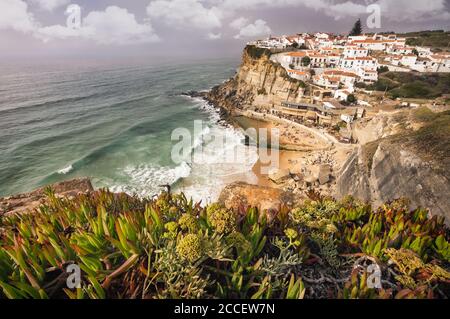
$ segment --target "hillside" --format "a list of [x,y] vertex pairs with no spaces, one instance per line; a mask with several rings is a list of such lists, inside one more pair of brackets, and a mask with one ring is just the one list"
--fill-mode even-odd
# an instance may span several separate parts
[[[414,207],[420,206],[429,208],[433,214],[443,216],[450,222],[450,204],[447,199],[450,192],[450,181],[447,173],[450,168],[450,161],[448,155],[450,151],[450,112],[433,113],[425,107],[417,110],[400,112],[384,120],[376,119],[364,125],[356,126],[356,136],[361,136],[362,145],[352,153],[343,168],[337,182],[338,186],[338,197],[345,196],[351,194],[366,201],[372,201],[377,205],[389,200],[402,197],[409,198]],[[366,136],[365,130],[379,131],[379,135]],[[379,117],[385,118],[389,115],[385,114]],[[370,126],[376,122],[379,126]]]
[[436,52],[443,50],[448,50],[450,41],[450,32],[441,30],[433,30],[431,31],[409,32],[410,33],[401,34],[400,36],[408,38],[407,39],[406,45],[417,46],[421,46],[430,47]]
[[367,89],[385,92],[392,98],[416,98],[431,99],[450,94],[450,74],[446,73],[438,73],[424,74],[412,72],[387,72],[380,74],[378,81],[373,84],[362,86]]

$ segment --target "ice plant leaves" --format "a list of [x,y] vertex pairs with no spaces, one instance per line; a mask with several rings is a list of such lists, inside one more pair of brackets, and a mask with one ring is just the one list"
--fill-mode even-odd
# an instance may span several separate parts
[[[386,204],[376,210],[351,198],[346,198],[339,202],[312,192],[303,205],[290,211],[285,207],[268,223],[265,213],[253,208],[232,211],[219,204],[213,204],[203,207],[182,195],[164,193],[152,200],[111,193],[105,190],[79,195],[72,199],[58,197],[48,188],[46,201],[37,211],[26,214],[0,217],[0,298],[67,298],[74,299],[93,298],[281,298],[298,299],[314,296],[314,291],[324,290],[333,294],[328,297],[355,298],[429,298],[444,297],[450,281],[449,267],[450,257],[449,231],[442,218],[429,218],[426,210],[420,209],[410,211],[403,200]],[[369,265],[353,264],[350,256],[358,256],[378,267],[382,278],[382,287],[371,287]],[[72,289],[66,286],[68,264],[80,267],[80,286]]]

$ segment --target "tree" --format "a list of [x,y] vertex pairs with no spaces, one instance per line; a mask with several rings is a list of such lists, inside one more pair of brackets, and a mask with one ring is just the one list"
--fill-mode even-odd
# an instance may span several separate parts
[[349,35],[350,36],[357,36],[362,34],[362,28],[361,21],[359,18],[355,23]]
[[355,96],[356,95],[350,94],[347,96],[347,102],[350,104],[352,104],[356,102],[357,100]]
[[389,71],[389,67],[387,66],[380,66],[377,70],[379,74],[388,72]]
[[419,56],[419,53],[415,47],[412,51],[412,53],[416,55],[417,56]]
[[306,56],[302,58],[301,63],[303,66],[307,66],[310,65],[311,60],[310,57]]

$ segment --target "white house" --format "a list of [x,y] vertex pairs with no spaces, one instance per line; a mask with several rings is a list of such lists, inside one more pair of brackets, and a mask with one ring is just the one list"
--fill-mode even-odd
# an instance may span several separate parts
[[330,70],[325,70],[322,74],[326,76],[332,77],[336,77],[339,79],[339,83],[340,83],[349,90],[353,91],[354,85],[358,79],[358,75],[356,73],[347,71],[345,70],[332,69]]
[[389,46],[385,49],[388,54],[399,55],[405,55],[412,54],[413,52],[413,48],[411,47],[405,46],[391,45],[393,46]]
[[417,56],[414,54],[408,54],[406,55],[402,55],[400,61],[401,65],[402,65],[406,66],[411,67],[415,64],[417,60]]
[[309,56],[311,60],[310,65],[313,68],[322,68],[327,66],[328,58],[328,56],[323,54],[317,53],[313,53],[309,55]]
[[353,94],[347,90],[336,90],[334,96],[335,99],[342,101],[346,101],[349,95]]
[[346,46],[344,49],[343,53],[344,57],[348,57],[352,58],[357,57],[364,57],[368,56],[368,49],[359,47],[357,46]]
[[347,57],[342,59],[339,67],[350,70],[355,70],[355,71],[361,68],[367,69],[370,70],[377,70],[378,64],[377,60],[375,58],[371,57],[359,57],[351,58]]
[[288,68],[287,72],[290,77],[303,81],[306,81],[310,79],[311,77],[310,73],[305,71],[289,69]]
[[377,70],[368,69],[364,68],[359,68],[358,73],[358,74],[360,78],[363,82],[367,82],[372,83],[377,81],[378,79],[378,74]]
[[423,58],[424,57],[428,57],[432,55],[433,54],[430,48],[426,47],[416,47],[416,49],[419,55],[419,57]]
[[418,58],[416,62],[411,68],[412,69],[419,72],[450,72],[450,59],[448,56],[442,55],[431,55],[430,57],[426,58]]
[[288,65],[301,66],[301,62],[304,57],[308,56],[309,52],[309,51],[304,50],[306,51],[289,52],[284,55],[284,64]]
[[333,76],[323,75],[325,74],[321,74],[319,75],[315,75],[313,78],[313,83],[319,86],[326,87],[324,88],[331,89],[337,89],[339,86],[340,81],[339,77]]
[[352,44],[360,47],[365,48],[369,50],[378,51],[384,51],[386,48],[386,44],[384,41],[380,40],[367,39],[365,40],[356,40],[352,42]]
[[367,36],[365,35],[359,35],[357,36],[348,36],[348,40],[349,42],[358,41],[362,41],[367,39]]

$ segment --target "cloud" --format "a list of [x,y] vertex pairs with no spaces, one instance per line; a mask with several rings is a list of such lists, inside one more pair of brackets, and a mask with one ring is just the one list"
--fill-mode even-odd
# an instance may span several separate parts
[[52,11],[57,8],[65,5],[69,4],[70,0],[31,0],[32,3],[36,3],[42,9],[48,11]]
[[213,3],[223,12],[234,13],[244,10],[260,10],[266,8],[293,8],[304,7],[318,11],[337,20],[347,17],[365,16],[367,5],[372,3],[379,4],[382,10],[382,17],[392,21],[415,21],[429,19],[438,19],[443,20],[449,17],[450,13],[446,7],[446,0],[429,0],[425,1],[421,0],[364,0],[357,1],[353,0],[339,1],[333,0],[238,0],[208,0]]
[[207,36],[209,40],[217,40],[222,38],[222,34],[220,33],[213,33],[212,32],[208,33],[208,36]]
[[32,32],[36,27],[37,24],[32,14],[28,12],[28,6],[26,2],[19,0],[0,0],[0,30],[5,29],[10,29],[21,32],[28,33]]
[[446,6],[445,0],[429,0],[425,1],[419,0],[397,0],[395,1],[381,0],[377,2],[380,6],[382,15],[393,21],[418,21],[428,19],[439,19],[441,20],[450,19],[450,14]]
[[272,32],[271,28],[267,25],[266,21],[259,19],[252,24],[250,24],[240,29],[240,30],[239,34],[235,35],[234,38],[239,39],[249,37],[255,37],[259,36],[268,35]]
[[88,29],[91,36],[97,42],[105,44],[111,44],[115,43],[119,44],[142,43],[154,42],[159,40],[152,27],[149,22],[141,24],[137,22],[134,14],[130,13],[125,9],[115,6],[110,6],[105,9],[105,11],[94,11],[89,13],[87,17],[83,21],[83,28]]
[[230,27],[234,29],[238,29],[238,30],[242,28],[249,23],[248,19],[243,17],[241,17],[234,20],[230,23]]
[[157,0],[151,2],[147,7],[147,13],[150,17],[162,19],[166,25],[178,28],[190,27],[209,30],[216,28],[220,28],[222,24],[221,20],[222,14],[220,10],[213,6],[209,8],[205,7],[200,0]]
[[92,40],[100,44],[116,44],[120,45],[131,44],[149,43],[159,41],[159,37],[155,33],[149,22],[141,24],[137,22],[134,14],[129,13],[126,9],[115,6],[109,6],[103,11],[92,11],[83,20],[81,28],[75,29],[60,25],[56,25],[44,27],[37,29],[35,35],[39,38],[45,41],[56,39],[78,38]]

